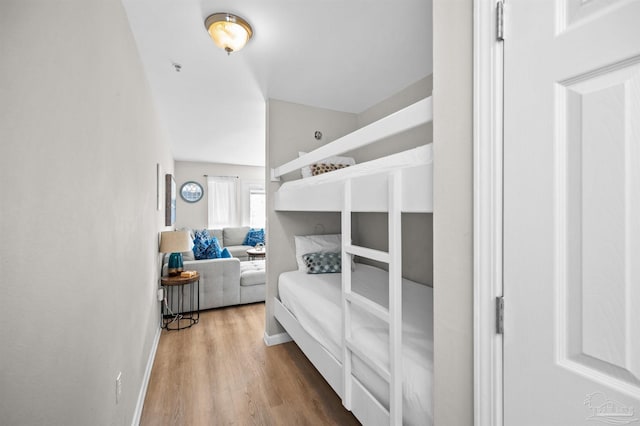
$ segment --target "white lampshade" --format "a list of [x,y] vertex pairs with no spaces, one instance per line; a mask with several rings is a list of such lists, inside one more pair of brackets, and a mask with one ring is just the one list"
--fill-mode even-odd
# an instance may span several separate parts
[[216,44],[216,45],[225,50],[228,54],[238,51],[243,48],[252,36],[253,32],[251,26],[243,18],[227,13],[216,13],[209,16],[205,21],[205,26],[210,36]]
[[184,252],[192,250],[193,244],[190,235],[188,231],[165,231],[161,233],[161,240],[159,252],[164,253],[169,253]]

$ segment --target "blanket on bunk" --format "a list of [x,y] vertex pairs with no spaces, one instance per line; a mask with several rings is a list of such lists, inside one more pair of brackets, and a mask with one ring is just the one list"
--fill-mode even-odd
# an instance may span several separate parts
[[[431,288],[405,279],[403,283],[403,405],[404,425],[432,425],[433,353],[433,294]],[[338,360],[342,360],[341,287],[341,274],[331,274],[311,275],[301,271],[292,271],[281,274],[279,280],[279,293],[281,302],[297,319],[302,327]],[[352,312],[352,339],[379,365],[389,369],[389,333],[387,324],[354,305]],[[388,308],[388,273],[378,268],[358,263],[352,275],[352,290]],[[361,361],[354,357],[353,368],[355,377],[363,383],[379,401],[388,408],[389,394],[388,383]]]

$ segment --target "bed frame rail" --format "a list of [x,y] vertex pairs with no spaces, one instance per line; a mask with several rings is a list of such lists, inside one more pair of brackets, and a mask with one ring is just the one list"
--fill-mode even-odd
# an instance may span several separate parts
[[433,115],[432,98],[428,97],[342,137],[315,150],[271,170],[271,181],[278,181],[281,176],[311,164],[316,163],[326,158],[342,154],[414,128],[432,121]]
[[[274,302],[274,316],[287,331],[299,347],[334,390],[341,398],[344,387],[342,381],[342,363],[333,356],[301,327],[294,315],[275,297]],[[389,412],[362,384],[358,379],[352,376],[352,412],[363,425],[372,426],[389,426]]]

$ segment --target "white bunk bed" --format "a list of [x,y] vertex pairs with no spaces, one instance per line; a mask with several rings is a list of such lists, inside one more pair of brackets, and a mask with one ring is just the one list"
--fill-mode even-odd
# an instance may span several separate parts
[[[342,398],[343,404],[365,425],[399,425],[408,420],[403,414],[403,348],[403,284],[402,269],[401,212],[432,213],[432,152],[429,144],[417,148],[313,177],[283,183],[275,194],[275,209],[279,211],[326,211],[341,212],[342,244],[342,264],[340,300],[341,310],[341,356],[337,357],[313,334],[277,296],[274,300],[274,312],[277,319],[335,391]],[[432,121],[432,105],[429,97],[311,152],[272,170],[272,180],[308,165],[367,145]],[[355,255],[388,264],[388,304],[383,304],[363,295],[362,288],[353,288],[351,262]],[[388,212],[388,252],[352,245],[351,238],[351,212]],[[353,325],[362,310],[388,325],[388,360],[385,365],[367,355],[370,348],[365,348]],[[362,363],[388,383],[388,394],[382,402],[375,395],[380,396],[380,390],[372,389],[369,380],[359,380],[357,370],[362,371]],[[430,419],[419,420],[413,419],[408,423],[429,424]],[[432,362],[432,345],[423,362]]]

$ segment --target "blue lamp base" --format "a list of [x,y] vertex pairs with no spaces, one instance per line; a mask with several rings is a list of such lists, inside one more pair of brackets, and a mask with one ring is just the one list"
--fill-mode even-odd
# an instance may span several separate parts
[[168,276],[175,276],[179,275],[184,269],[182,253],[179,252],[175,253],[171,253],[169,258],[168,267]]

